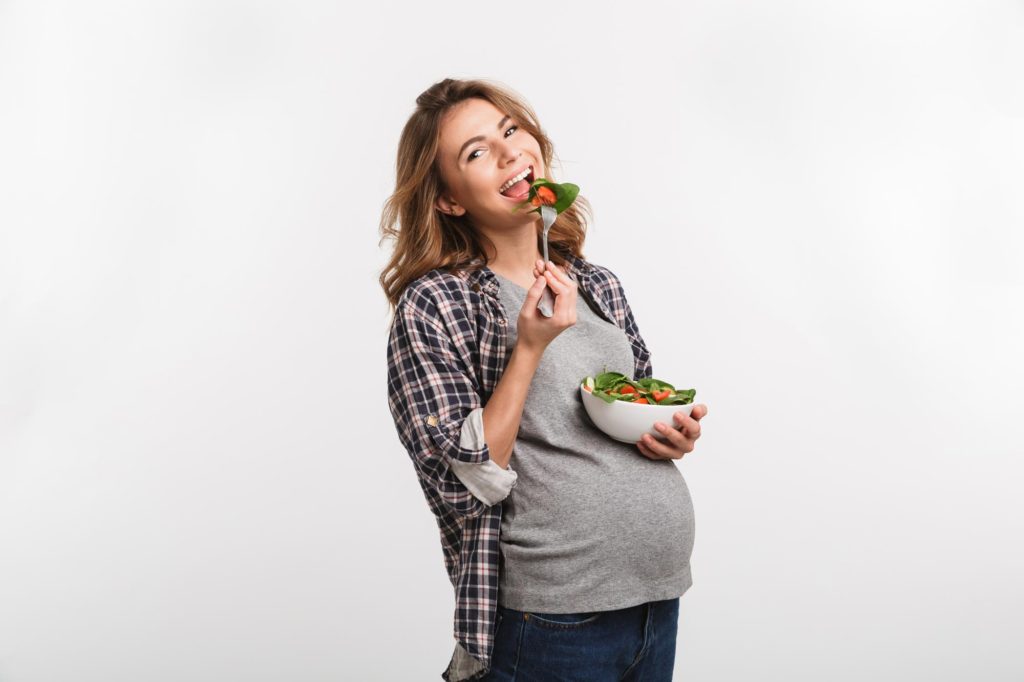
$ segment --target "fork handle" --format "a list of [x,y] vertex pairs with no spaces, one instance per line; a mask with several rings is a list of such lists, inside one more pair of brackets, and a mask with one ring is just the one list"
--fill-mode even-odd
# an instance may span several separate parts
[[[549,258],[548,249],[548,233],[557,216],[557,210],[552,206],[544,204],[541,208],[541,213],[543,221],[543,259],[544,267],[547,268],[547,263]],[[537,306],[542,315],[549,318],[553,316],[554,297],[549,286],[545,286]]]
[[537,306],[542,315],[549,318],[553,316],[554,298],[550,288],[546,284]]

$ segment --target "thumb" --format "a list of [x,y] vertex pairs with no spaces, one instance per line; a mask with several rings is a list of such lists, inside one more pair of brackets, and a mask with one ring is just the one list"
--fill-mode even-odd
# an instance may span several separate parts
[[541,297],[543,291],[546,286],[546,279],[542,276],[538,276],[534,283],[527,292],[526,301],[528,303],[532,302],[534,308]]

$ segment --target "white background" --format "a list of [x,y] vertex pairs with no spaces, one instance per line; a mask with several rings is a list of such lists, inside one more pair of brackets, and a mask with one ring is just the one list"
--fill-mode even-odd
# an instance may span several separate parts
[[381,205],[392,188],[398,135],[419,93],[443,77],[487,77],[526,96],[555,142],[561,179],[577,183],[596,209],[585,256],[619,274],[653,356],[654,376],[695,388],[710,410],[698,448],[679,463],[695,503],[694,585],[682,600],[675,677],[689,681],[1020,680],[1024,623],[1023,399],[1024,291],[1024,7],[1020,2],[850,1],[615,3],[289,3],[169,0],[160,4],[0,2],[0,679],[4,682],[239,680],[437,680],[451,655],[453,592],[445,574],[438,532],[387,409],[385,363],[388,309],[377,279],[390,245],[377,245]]

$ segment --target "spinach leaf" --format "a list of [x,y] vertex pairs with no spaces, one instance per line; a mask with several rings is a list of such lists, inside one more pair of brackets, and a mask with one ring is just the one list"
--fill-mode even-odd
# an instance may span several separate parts
[[[585,377],[582,383],[586,383],[588,379],[593,382],[591,393],[606,402],[610,403],[615,401],[634,402],[641,398],[646,398],[649,404],[667,405],[686,404],[692,403],[696,393],[695,389],[677,390],[673,384],[651,377],[647,377],[634,381],[627,376],[619,372],[604,371],[595,377]],[[660,392],[668,389],[671,393],[660,401],[654,399],[652,393],[656,391]],[[622,389],[627,386],[632,386],[637,392],[622,393]]]

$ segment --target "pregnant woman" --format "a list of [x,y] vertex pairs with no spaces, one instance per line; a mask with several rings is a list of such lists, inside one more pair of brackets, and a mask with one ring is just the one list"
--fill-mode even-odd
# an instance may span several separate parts
[[[380,230],[396,247],[379,280],[394,311],[387,349],[389,409],[440,531],[446,568],[455,591],[454,650],[443,680],[498,680],[671,681],[681,597],[692,584],[690,560],[694,539],[694,516],[688,488],[674,461],[693,450],[707,407],[699,404],[661,427],[662,436],[628,444],[610,439],[590,423],[578,393],[582,377],[615,370],[635,379],[652,376],[650,356],[616,274],[583,258],[587,202],[581,197],[559,215],[549,234],[550,262],[543,262],[539,213],[514,210],[537,177],[551,178],[552,147],[530,106],[509,89],[486,80],[445,80],[422,92],[399,140],[396,189],[385,205]],[[545,286],[554,294],[554,316],[547,318],[536,309]]]

